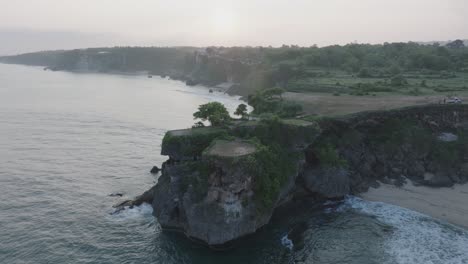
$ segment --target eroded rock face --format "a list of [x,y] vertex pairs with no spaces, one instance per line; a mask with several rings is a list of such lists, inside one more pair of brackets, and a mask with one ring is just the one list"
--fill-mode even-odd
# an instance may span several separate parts
[[[255,175],[246,167],[246,160],[256,153],[256,148],[251,144],[240,141],[231,142],[219,141],[203,154],[202,160],[166,163],[161,176],[155,188],[153,204],[155,214],[163,228],[175,228],[181,230],[188,236],[202,241],[212,246],[221,245],[249,234],[253,233],[268,222],[273,212],[274,207],[261,212],[255,196]],[[289,193],[295,184],[286,184],[281,193]],[[294,183],[295,173],[290,182]]]
[[305,166],[301,176],[304,178],[305,186],[310,192],[318,194],[323,197],[328,198],[336,198],[343,197],[350,193],[350,179],[347,170],[343,168],[313,168],[309,166]]
[[[264,176],[252,161],[256,159],[259,152],[258,145],[239,139],[228,141],[214,139],[224,131],[210,129],[171,131],[163,143],[162,153],[169,156],[169,160],[163,164],[158,184],[134,202],[126,202],[125,206],[151,201],[158,221],[164,228],[181,230],[188,236],[202,241],[211,246],[219,246],[254,232],[267,223],[276,207],[294,197],[313,197],[314,204],[321,199],[339,198],[349,194],[358,194],[381,182],[400,185],[409,179],[415,183],[437,187],[468,182],[468,156],[466,152],[468,148],[468,106],[427,106],[383,112],[364,113],[343,118],[322,120],[318,129],[308,122],[284,119],[274,132],[251,121],[235,127],[229,132],[240,138],[250,138],[261,135],[281,145],[287,156],[303,152],[301,157],[293,162],[294,171],[279,174],[285,176],[266,207],[261,205],[265,200],[258,185],[259,179]],[[440,133],[453,133],[449,140],[441,140]],[[276,159],[274,163],[283,163]]]
[[[410,180],[417,184],[435,187],[449,187],[456,183],[464,183],[468,181],[466,166],[464,162],[468,157],[468,145],[465,139],[468,135],[467,123],[468,119],[468,107],[464,105],[456,105],[447,106],[432,105],[413,107],[389,111],[362,113],[339,119],[329,120],[321,124],[323,131],[317,142],[326,141],[333,141],[333,147],[347,163],[346,169],[350,179],[350,192],[355,194],[367,191],[369,186],[376,185],[378,181],[398,185]],[[316,143],[309,146],[313,149]]]

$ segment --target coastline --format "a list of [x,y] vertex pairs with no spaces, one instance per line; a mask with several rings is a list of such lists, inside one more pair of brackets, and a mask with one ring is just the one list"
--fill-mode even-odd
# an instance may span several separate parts
[[382,184],[377,188],[370,188],[367,193],[362,193],[358,196],[366,200],[387,203],[413,210],[430,216],[437,219],[442,220],[468,230],[468,184],[462,185],[457,184],[449,188],[434,188],[423,186],[415,186],[410,182],[401,187],[386,184]]

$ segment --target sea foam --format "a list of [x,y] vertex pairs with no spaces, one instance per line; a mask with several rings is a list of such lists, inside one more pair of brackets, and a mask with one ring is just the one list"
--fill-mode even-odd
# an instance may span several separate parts
[[360,199],[356,197],[348,197],[345,202],[338,211],[344,208],[351,208],[363,213],[375,216],[380,221],[394,227],[394,231],[390,238],[386,241],[386,249],[393,258],[386,263],[413,264],[417,263],[432,264],[468,264],[468,231],[462,229],[447,223],[442,222],[420,213],[396,206],[378,202],[371,202]]
[[125,207],[124,209],[111,214],[112,219],[120,221],[134,220],[139,219],[149,218],[149,217],[153,218],[152,213],[153,213],[153,209],[151,205],[146,203],[141,204],[143,205],[130,207]]
[[285,247],[290,250],[293,250],[294,246],[293,241],[290,239],[289,239],[288,235],[284,235],[281,239],[281,244]]

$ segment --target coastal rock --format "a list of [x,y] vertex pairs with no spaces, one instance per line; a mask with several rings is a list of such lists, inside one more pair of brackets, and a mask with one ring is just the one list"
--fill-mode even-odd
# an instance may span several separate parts
[[150,172],[150,173],[154,174],[158,174],[156,173],[160,172],[161,169],[157,166],[153,166],[153,167]]
[[[334,199],[367,191],[371,187],[378,187],[380,182],[400,186],[407,182],[434,187],[444,187],[468,181],[468,163],[465,163],[468,144],[461,140],[468,135],[459,129],[459,124],[468,121],[468,107],[463,105],[449,106],[423,106],[387,111],[363,113],[341,117],[324,119],[317,123],[300,120],[279,120],[271,130],[266,122],[247,121],[235,123],[223,128],[208,127],[169,131],[163,141],[161,153],[170,157],[162,166],[162,173],[156,186],[136,200],[124,202],[121,207],[137,205],[144,201],[153,203],[154,213],[164,230],[180,230],[189,237],[215,247],[220,246],[255,232],[269,221],[275,209],[286,207],[292,203],[305,201],[316,204],[327,199]],[[448,131],[457,131],[458,141],[440,140],[439,135]],[[259,160],[264,160],[267,167],[258,164]],[[275,173],[277,178],[268,178]]]
[[256,176],[247,167],[247,162],[257,151],[255,146],[249,143],[241,141],[218,141],[205,151],[201,159],[195,162],[191,161],[170,164],[166,162],[162,174],[155,188],[153,204],[155,214],[162,227],[166,229],[175,229],[182,230],[187,236],[205,243],[211,246],[218,246],[252,233],[268,222],[273,212],[274,206],[262,211],[255,193]]
[[316,193],[326,198],[339,198],[344,196],[350,193],[350,179],[348,173],[345,169],[341,168],[314,168],[306,167],[303,172],[303,176],[306,188],[311,192]]
[[144,203],[152,204],[154,196],[154,191],[156,187],[156,185],[149,190],[145,192],[141,195],[132,200],[126,200],[117,204],[113,206],[115,209],[114,213],[117,213],[123,210],[127,207],[133,208],[135,206],[139,206],[143,204]]

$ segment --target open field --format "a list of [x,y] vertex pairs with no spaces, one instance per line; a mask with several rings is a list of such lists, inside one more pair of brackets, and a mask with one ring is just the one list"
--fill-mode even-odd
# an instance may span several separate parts
[[[346,95],[334,96],[333,94],[323,93],[297,93],[287,92],[283,97],[287,100],[294,101],[302,105],[304,112],[309,115],[316,115],[320,116],[329,115],[329,116],[346,114],[372,110],[384,110],[398,108],[415,105],[432,104],[437,104],[443,101],[446,95],[442,93],[423,96],[413,96],[393,94],[381,94],[377,96],[360,96]],[[468,101],[468,92],[457,93],[457,96],[465,102]]]
[[359,77],[359,75],[340,71],[329,71],[322,69],[316,69],[309,71],[308,75],[288,81],[287,90],[293,92],[314,92],[359,95],[371,95],[384,92],[388,92],[405,95],[428,95],[440,92],[455,92],[468,91],[468,73],[464,72],[428,72],[424,71],[412,72],[407,72],[392,76],[387,74],[382,74],[365,77]]

